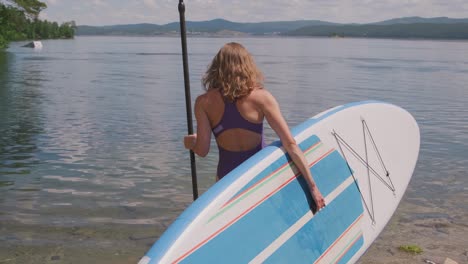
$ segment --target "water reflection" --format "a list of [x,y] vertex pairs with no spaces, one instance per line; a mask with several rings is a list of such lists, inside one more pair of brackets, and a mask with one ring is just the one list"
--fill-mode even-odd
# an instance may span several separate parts
[[[0,175],[4,181],[13,182],[19,181],[19,175],[25,175],[29,174],[32,168],[39,161],[36,157],[37,148],[37,137],[42,131],[41,109],[40,104],[41,93],[40,93],[43,74],[39,64],[16,64],[14,55],[9,53],[2,53],[0,57],[0,130],[0,171]],[[17,80],[19,79],[13,76],[21,72],[21,79],[17,82],[13,82],[9,81],[12,77]]]

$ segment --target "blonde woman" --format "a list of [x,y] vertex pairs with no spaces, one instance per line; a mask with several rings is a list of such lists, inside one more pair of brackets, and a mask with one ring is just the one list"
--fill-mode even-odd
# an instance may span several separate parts
[[262,85],[263,77],[250,54],[240,43],[228,43],[222,47],[212,61],[202,80],[206,92],[196,99],[194,110],[197,123],[197,134],[185,136],[184,141],[185,147],[202,157],[206,156],[210,149],[211,132],[215,136],[219,151],[219,161],[217,171],[217,180],[221,179],[233,169],[260,150],[265,146],[263,135],[263,122],[265,118],[279,137],[283,146],[290,156],[295,164],[307,181],[311,194],[319,209],[325,206],[324,200],[313,179],[303,153],[292,136],[275,98]]

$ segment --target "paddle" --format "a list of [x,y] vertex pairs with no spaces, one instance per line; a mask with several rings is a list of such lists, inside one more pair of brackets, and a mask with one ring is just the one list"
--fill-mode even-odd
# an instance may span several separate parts
[[[184,76],[185,92],[186,108],[187,118],[188,134],[193,134],[193,128],[192,117],[191,104],[190,85],[188,64],[187,47],[186,35],[185,14],[185,6],[183,0],[179,0],[178,9],[180,17],[180,28],[182,49],[183,65]],[[192,180],[193,198],[195,201],[198,197],[197,177],[196,172],[195,156],[193,151],[190,151],[191,170]]]

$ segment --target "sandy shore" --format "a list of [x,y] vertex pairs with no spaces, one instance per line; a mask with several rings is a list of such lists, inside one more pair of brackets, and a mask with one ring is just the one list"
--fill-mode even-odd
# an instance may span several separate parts
[[[360,264],[371,264],[380,263],[384,264],[409,263],[429,263],[424,260],[429,260],[438,264],[443,264],[447,257],[461,264],[468,263],[468,216],[467,212],[462,212],[450,215],[440,212],[442,209],[435,209],[431,212],[426,208],[411,204],[403,203],[398,210],[396,215],[392,219],[376,241],[360,260]],[[398,249],[402,245],[416,245],[422,248],[423,253],[417,255],[405,252]],[[413,212],[422,212],[415,216]]]

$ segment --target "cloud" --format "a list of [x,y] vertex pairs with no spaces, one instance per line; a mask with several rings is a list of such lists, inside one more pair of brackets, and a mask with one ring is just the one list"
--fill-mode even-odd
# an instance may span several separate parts
[[144,5],[148,7],[148,8],[157,9],[157,5],[156,0],[143,0]]
[[[468,1],[463,0],[338,0],[208,0],[185,0],[186,10],[186,19],[196,21],[223,18],[238,22],[248,22],[290,20],[313,19],[345,23],[359,23],[374,22],[398,17],[411,16],[433,17],[438,16],[459,17],[468,17]],[[149,23],[163,24],[178,21],[177,0],[140,0],[136,1],[120,0],[47,0],[49,6],[45,11],[49,20],[60,20],[64,21],[75,20],[79,24],[100,25],[140,23],[144,22]]]
[[108,4],[102,1],[104,0],[93,0],[92,3],[94,6],[105,6]]

